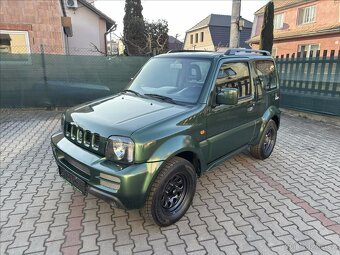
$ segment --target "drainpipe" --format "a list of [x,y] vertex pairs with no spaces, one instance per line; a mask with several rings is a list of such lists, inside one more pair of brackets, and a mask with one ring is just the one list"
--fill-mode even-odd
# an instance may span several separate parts
[[[68,56],[69,52],[69,48],[68,37],[67,33],[65,33],[64,27],[63,29],[65,37],[66,35],[65,42],[65,47],[66,53]],[[66,17],[67,17],[66,10],[64,2],[64,0],[59,0],[60,2],[61,7],[63,16]]]
[[64,0],[60,0],[61,8],[62,8],[63,16],[65,16],[66,18],[67,14],[66,16],[66,11],[64,3]]

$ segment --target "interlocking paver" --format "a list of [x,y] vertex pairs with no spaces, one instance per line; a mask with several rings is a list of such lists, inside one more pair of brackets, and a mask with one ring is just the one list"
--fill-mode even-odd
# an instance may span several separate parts
[[1,254],[99,254],[238,254],[340,254],[340,161],[338,155],[340,148],[340,128],[322,123],[284,115],[273,155],[265,161],[254,160],[247,152],[231,158],[204,175],[199,179],[193,205],[179,222],[167,228],[161,228],[143,219],[139,210],[127,211],[113,208],[107,203],[91,195],[84,197],[58,176],[57,170],[49,144],[51,134],[58,131],[60,112],[36,110],[0,110],[0,143],[1,149],[0,160],[1,166],[0,177],[0,246]]

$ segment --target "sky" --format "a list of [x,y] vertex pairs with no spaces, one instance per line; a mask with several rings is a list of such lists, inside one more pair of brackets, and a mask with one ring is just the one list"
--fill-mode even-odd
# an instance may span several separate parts
[[[186,31],[211,14],[218,14],[231,15],[232,1],[230,0],[197,0],[174,0],[170,1],[164,0],[142,0],[143,11],[142,13],[145,19],[150,21],[154,20],[163,19],[167,20],[169,25],[169,35],[176,36],[174,35],[179,34],[179,39],[183,41],[185,36]],[[115,20],[118,25],[116,32],[118,36],[122,36],[125,0],[96,0],[94,4],[100,10],[114,20]],[[249,21],[253,22],[254,12],[256,11],[268,2],[268,0],[241,0],[241,16]]]

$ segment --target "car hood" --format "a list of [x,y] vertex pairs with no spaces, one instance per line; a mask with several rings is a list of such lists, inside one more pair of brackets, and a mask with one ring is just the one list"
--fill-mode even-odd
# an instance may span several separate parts
[[188,107],[168,103],[157,100],[122,94],[115,95],[116,96],[100,100],[81,106],[72,108],[66,112],[66,121],[73,122],[78,126],[86,130],[90,130],[91,132],[100,134],[103,137],[108,137],[112,135],[131,136],[133,132],[149,125],[155,124],[163,120],[186,111]]

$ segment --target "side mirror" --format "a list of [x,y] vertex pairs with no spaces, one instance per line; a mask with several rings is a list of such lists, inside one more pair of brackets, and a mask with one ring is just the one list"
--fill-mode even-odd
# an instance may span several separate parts
[[217,104],[224,105],[236,105],[238,102],[238,89],[236,88],[223,88],[217,95],[216,102]]

